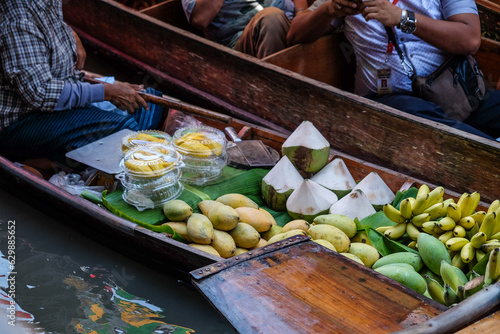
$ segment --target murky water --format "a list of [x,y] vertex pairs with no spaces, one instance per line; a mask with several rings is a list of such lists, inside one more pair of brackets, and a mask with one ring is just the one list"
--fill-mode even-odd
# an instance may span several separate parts
[[5,188],[0,190],[0,333],[169,333],[235,333],[230,325],[194,288],[167,275],[129,259],[89,239],[64,224],[64,218],[56,219],[43,213],[16,197],[9,194]]

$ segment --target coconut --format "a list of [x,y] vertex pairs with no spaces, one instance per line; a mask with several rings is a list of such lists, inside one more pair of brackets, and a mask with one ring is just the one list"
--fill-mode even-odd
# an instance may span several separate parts
[[272,209],[276,211],[286,211],[286,202],[291,193],[302,183],[303,178],[290,161],[287,156],[283,156],[278,162],[267,174],[262,180],[261,187],[262,196],[267,205]]
[[289,197],[286,203],[286,207],[289,214],[293,219],[302,219],[311,223],[316,216],[328,213],[328,211],[332,204],[338,201],[337,195],[331,191],[309,179],[304,179],[300,185],[295,189]]
[[353,189],[358,189],[362,190],[373,206],[376,211],[382,210],[383,205],[393,202],[395,195],[392,191],[382,179],[376,172],[371,172],[356,185]]
[[334,214],[338,214],[346,216],[353,220],[357,217],[360,222],[364,218],[376,212],[368,198],[364,194],[362,190],[358,189],[353,189],[350,193],[332,205],[329,210],[329,213]]
[[336,158],[329,163],[313,176],[309,179],[323,186],[336,193],[339,198],[342,198],[352,190],[352,188],[356,186],[356,182],[342,159],[340,158]]
[[330,144],[311,122],[307,121],[303,121],[287,139],[282,146],[282,153],[287,156],[295,167],[300,170],[309,173],[315,173],[324,167],[328,160],[330,153]]

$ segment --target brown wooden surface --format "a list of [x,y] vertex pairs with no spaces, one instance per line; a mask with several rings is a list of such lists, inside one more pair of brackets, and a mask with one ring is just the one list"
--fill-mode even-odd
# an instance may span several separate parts
[[480,320],[457,332],[457,334],[472,334],[476,333],[485,334],[495,334],[499,332],[500,326],[500,311],[497,311],[492,314]]
[[305,237],[297,237],[256,250],[253,255],[246,253],[238,257],[219,262],[192,272],[192,282],[229,321],[239,333],[389,333],[429,319],[439,314],[447,308],[386,277],[375,272],[319,245]]
[[[160,73],[164,73],[187,86],[202,92],[287,129],[292,130],[304,120],[311,120],[336,150],[434,184],[442,184],[456,192],[480,191],[485,202],[499,198],[500,166],[497,162],[500,155],[500,144],[468,134],[450,127],[421,119],[373,102],[322,83],[213,43],[197,36],[134,11],[124,10],[108,0],[73,0],[64,5],[66,20],[103,42]],[[82,16],[82,12],[95,19],[89,21]],[[141,31],[140,37],[135,31]]]
[[337,32],[322,37],[312,43],[296,45],[264,58],[267,62],[298,73],[319,81],[347,91],[353,91],[354,87],[355,58],[353,54],[352,47],[341,32]]

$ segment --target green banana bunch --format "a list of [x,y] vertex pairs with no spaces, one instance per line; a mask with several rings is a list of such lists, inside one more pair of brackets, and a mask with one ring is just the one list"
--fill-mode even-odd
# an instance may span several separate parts
[[446,306],[450,306],[458,302],[458,298],[455,291],[451,288],[449,284],[445,284],[444,286],[443,293],[443,297]]
[[441,263],[440,274],[444,282],[445,283],[450,285],[450,286],[456,293],[459,286],[464,286],[468,281],[467,277],[462,270],[454,266],[443,260]]
[[423,275],[427,285],[427,290],[432,299],[446,306],[446,302],[444,296],[444,289],[442,285],[434,279],[432,278],[428,275]]

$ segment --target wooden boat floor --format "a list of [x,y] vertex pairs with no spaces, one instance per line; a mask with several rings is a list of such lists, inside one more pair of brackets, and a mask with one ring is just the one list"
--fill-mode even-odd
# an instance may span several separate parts
[[432,318],[448,308],[396,282],[323,247],[304,236],[297,236],[262,248],[252,254],[252,252],[209,265],[191,272],[192,282],[240,333],[389,333]]
[[491,334],[498,333],[500,326],[500,309],[490,315],[485,317],[482,319],[457,332],[457,334],[469,334],[476,333],[487,334]]

